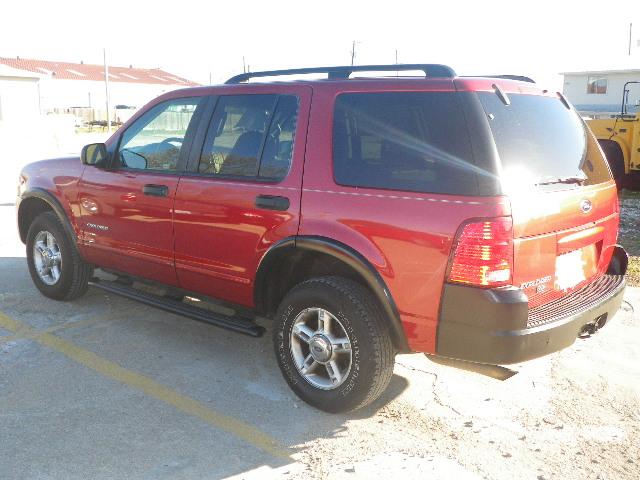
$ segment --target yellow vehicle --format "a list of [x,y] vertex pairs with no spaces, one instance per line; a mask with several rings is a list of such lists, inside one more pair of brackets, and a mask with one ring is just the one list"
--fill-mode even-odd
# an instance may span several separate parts
[[586,119],[587,123],[599,142],[605,154],[617,184],[619,188],[640,189],[640,113],[628,113],[627,102],[630,84],[640,83],[640,80],[625,83],[620,114],[610,115],[606,118],[600,118]]

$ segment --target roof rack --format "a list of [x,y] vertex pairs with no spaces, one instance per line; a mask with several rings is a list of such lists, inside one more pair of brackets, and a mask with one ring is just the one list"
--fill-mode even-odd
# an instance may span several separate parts
[[531,79],[530,77],[519,75],[513,75],[507,74],[505,75],[482,75],[479,77],[494,78],[507,79],[521,81],[531,83],[536,83],[535,80]]
[[454,78],[456,74],[454,70],[446,65],[436,64],[391,64],[387,65],[338,66],[330,67],[315,67],[295,69],[252,72],[243,73],[232,77],[227,80],[224,84],[237,84],[256,77],[263,77],[320,73],[326,73],[329,80],[344,79],[348,79],[353,72],[370,71],[388,71],[393,72],[418,70],[424,72],[426,77]]

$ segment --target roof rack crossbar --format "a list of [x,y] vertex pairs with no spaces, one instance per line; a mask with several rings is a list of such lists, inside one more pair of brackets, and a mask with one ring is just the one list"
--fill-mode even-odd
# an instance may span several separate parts
[[405,71],[423,71],[427,77],[446,78],[452,78],[456,76],[455,70],[445,65],[437,64],[390,64],[388,65],[369,65],[347,66],[321,67],[315,67],[295,69],[252,72],[243,73],[232,77],[227,80],[224,84],[236,84],[247,81],[251,78],[290,75],[297,75],[319,73],[326,73],[329,80],[348,79],[353,72],[371,71],[369,72],[382,71],[396,72]]

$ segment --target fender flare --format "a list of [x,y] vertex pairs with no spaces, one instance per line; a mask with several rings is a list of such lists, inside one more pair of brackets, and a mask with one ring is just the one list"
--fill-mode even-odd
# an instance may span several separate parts
[[283,239],[271,246],[263,256],[258,267],[254,284],[254,304],[258,311],[264,311],[266,302],[264,285],[270,268],[281,254],[287,249],[312,251],[330,255],[351,267],[364,281],[366,285],[374,294],[388,319],[393,342],[402,353],[410,351],[398,309],[387,285],[379,273],[369,261],[359,252],[345,244],[327,237],[313,236],[296,236]]
[[59,218],[65,230],[71,239],[75,249],[78,251],[77,242],[77,235],[64,209],[58,199],[50,192],[42,188],[35,187],[28,190],[23,193],[20,198],[20,203],[18,207],[18,214],[19,232],[21,240],[26,244],[26,236],[27,232],[20,228],[20,216],[25,200],[32,198],[38,199],[47,203]]
[[614,247],[614,249],[611,260],[606,273],[610,275],[625,275],[627,271],[628,263],[628,255],[625,249],[621,245],[617,244]]

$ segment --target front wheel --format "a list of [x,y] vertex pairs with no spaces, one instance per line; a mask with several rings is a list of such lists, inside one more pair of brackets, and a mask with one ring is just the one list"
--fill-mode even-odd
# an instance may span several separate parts
[[275,350],[280,368],[290,387],[302,400],[319,409],[333,413],[350,411],[363,407],[378,398],[388,385],[393,372],[395,353],[386,322],[375,299],[367,289],[357,283],[342,277],[321,277],[306,281],[296,286],[286,295],[279,308],[275,321],[273,337]]
[[41,293],[50,298],[57,300],[71,300],[79,297],[85,293],[88,287],[88,281],[92,273],[93,269],[82,260],[65,230],[59,218],[52,212],[45,212],[36,217],[29,229],[27,235],[27,260],[30,274],[34,283]]

